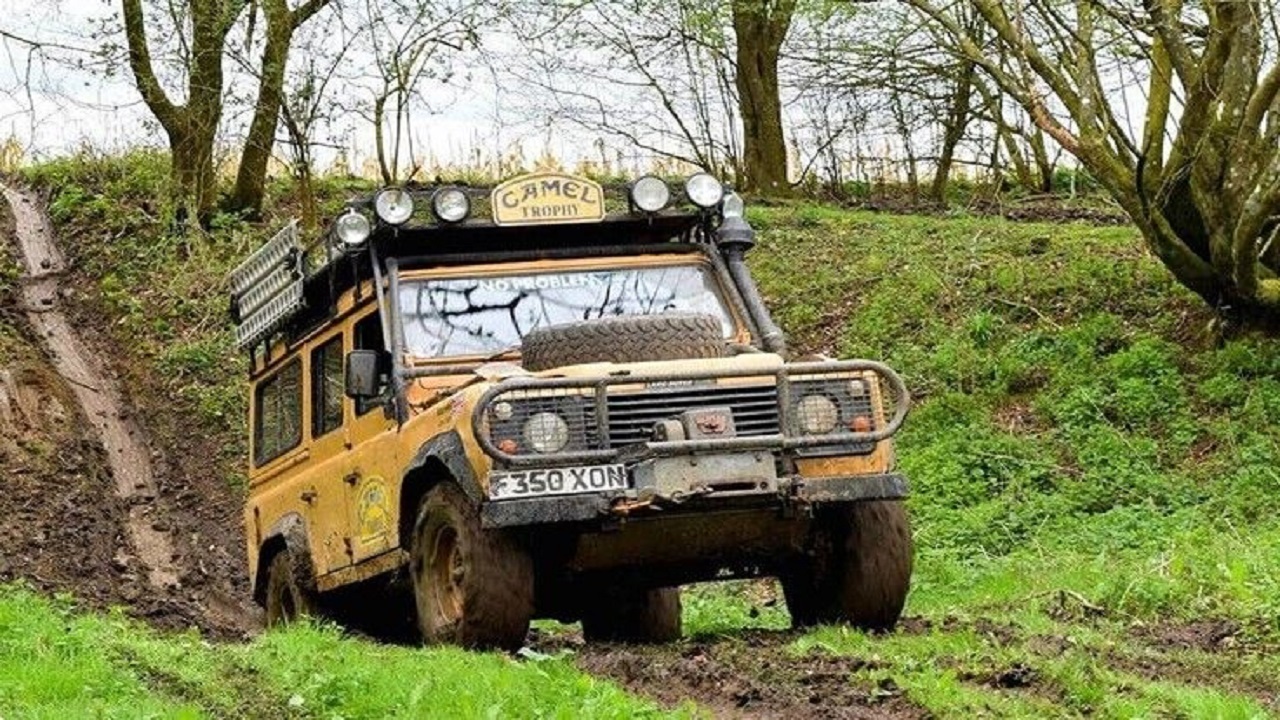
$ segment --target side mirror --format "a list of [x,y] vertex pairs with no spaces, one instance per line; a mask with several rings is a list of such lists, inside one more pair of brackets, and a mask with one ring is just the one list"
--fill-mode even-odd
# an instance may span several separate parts
[[345,370],[345,393],[348,397],[358,400],[370,400],[379,396],[380,392],[380,367],[381,353],[375,350],[366,349],[352,350],[346,355]]

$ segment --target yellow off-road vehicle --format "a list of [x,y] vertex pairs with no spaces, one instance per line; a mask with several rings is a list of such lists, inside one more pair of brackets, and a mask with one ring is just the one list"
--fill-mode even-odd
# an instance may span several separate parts
[[690,177],[680,189],[649,175],[620,188],[554,172],[512,179],[490,190],[456,186],[385,190],[352,205],[317,242],[305,243],[291,225],[246,260],[229,278],[238,342],[251,359],[249,492],[244,517],[252,591],[272,624],[309,611],[380,630],[415,629],[424,640],[484,647],[519,648],[534,617],[581,622],[586,639],[664,641],[680,635],[680,586],[692,582],[776,575],[796,625],[837,622],[882,629],[897,622],[909,587],[912,553],[904,477],[894,472],[893,436],[908,410],[908,394],[898,374],[876,361],[786,360],[783,335],[770,318],[743,259],[755,240],[739,198],[706,173]]

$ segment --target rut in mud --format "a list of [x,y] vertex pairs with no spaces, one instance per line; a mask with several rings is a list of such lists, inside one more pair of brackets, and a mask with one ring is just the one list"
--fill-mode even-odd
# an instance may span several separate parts
[[[70,385],[83,413],[96,430],[106,455],[117,497],[129,507],[126,525],[129,547],[145,569],[150,585],[161,592],[178,584],[178,572],[174,564],[173,541],[159,517],[152,517],[156,506],[145,501],[157,496],[149,449],[138,437],[138,431],[125,412],[118,390],[71,326],[59,306],[59,282],[67,266],[53,240],[52,232],[32,197],[25,193],[6,187],[3,192],[13,212],[16,236],[26,267],[22,292],[24,311],[31,326],[41,338],[56,371]],[[120,563],[127,564],[131,558],[121,556]]]
[[630,691],[649,698],[664,707],[675,708],[691,701],[719,718],[787,718],[823,720],[902,720],[928,717],[928,713],[908,700],[891,680],[874,683],[855,679],[857,672],[879,668],[878,661],[820,653],[796,654],[789,647],[802,634],[798,631],[746,630],[729,636],[701,637],[664,645],[584,643],[579,635],[533,633],[529,645],[543,653],[572,652],[576,665],[587,673],[611,680]]
[[[220,635],[241,635],[257,626],[255,615],[236,587],[204,570],[202,556],[213,550],[225,556],[228,549],[192,542],[202,534],[185,532],[193,526],[174,500],[184,491],[159,482],[155,466],[162,454],[153,449],[136,414],[125,400],[109,361],[113,349],[79,331],[63,300],[74,280],[36,197],[22,190],[0,185],[12,215],[12,239],[25,269],[21,282],[21,310],[56,377],[27,387],[11,380],[7,395],[26,396],[26,406],[40,406],[56,394],[49,386],[61,379],[86,425],[83,441],[100,446],[100,454],[89,451],[75,464],[74,477],[89,480],[69,485],[51,478],[20,496],[0,503],[0,516],[21,518],[18,534],[32,547],[6,560],[6,575],[31,579],[52,589],[66,590],[94,604],[121,604],[163,627],[197,626]],[[226,498],[187,498],[198,503],[207,499],[221,502]]]

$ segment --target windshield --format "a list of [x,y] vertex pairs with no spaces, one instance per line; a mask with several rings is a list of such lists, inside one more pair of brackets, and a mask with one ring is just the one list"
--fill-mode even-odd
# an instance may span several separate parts
[[524,334],[535,328],[613,316],[659,314],[669,312],[695,312],[719,317],[728,338],[736,329],[711,270],[700,264],[577,271],[546,271],[479,278],[456,278],[403,281],[398,297],[408,354],[423,357],[493,354],[518,347]]

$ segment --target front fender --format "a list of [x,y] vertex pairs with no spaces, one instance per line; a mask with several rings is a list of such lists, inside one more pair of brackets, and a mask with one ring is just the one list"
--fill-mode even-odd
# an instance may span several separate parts
[[466,451],[461,438],[457,431],[450,431],[436,436],[424,443],[419,449],[405,469],[405,477],[409,476],[433,462],[438,462],[446,468],[452,478],[470,499],[478,503],[485,499],[485,494],[467,457]]

